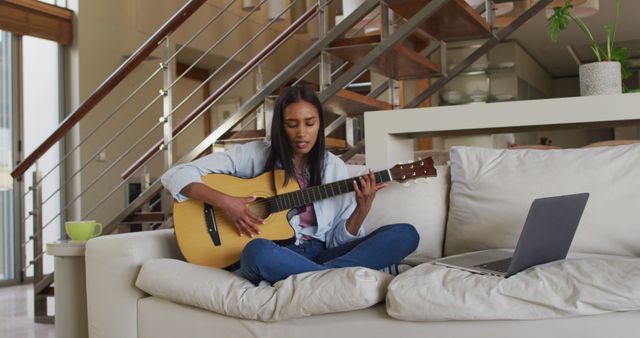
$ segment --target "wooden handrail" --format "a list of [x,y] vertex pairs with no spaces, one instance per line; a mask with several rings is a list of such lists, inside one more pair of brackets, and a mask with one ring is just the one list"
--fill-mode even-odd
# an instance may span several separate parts
[[17,178],[21,177],[27,169],[33,165],[36,161],[68,132],[128,75],[158,47],[160,41],[177,28],[187,19],[200,7],[207,1],[205,0],[191,0],[184,6],[155,33],[102,83],[72,114],[68,115],[53,133],[37,148],[15,167],[11,174],[13,178]]
[[[273,40],[253,58],[248,62],[195,109],[174,128],[172,132],[172,137],[174,137],[179,133],[212,104],[229,91],[235,84],[241,80],[259,63],[267,57],[278,47],[314,16],[318,9],[318,3],[310,8],[277,37]],[[130,177],[159,151],[162,141],[162,139],[155,144],[141,157],[120,176],[124,179],[128,179]]]

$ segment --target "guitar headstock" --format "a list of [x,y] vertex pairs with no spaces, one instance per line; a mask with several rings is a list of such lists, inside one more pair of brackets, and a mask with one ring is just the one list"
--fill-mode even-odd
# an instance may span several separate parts
[[422,177],[433,177],[437,176],[437,172],[434,166],[434,162],[431,156],[427,158],[404,164],[400,164],[396,165],[389,170],[394,181],[403,182],[407,180]]

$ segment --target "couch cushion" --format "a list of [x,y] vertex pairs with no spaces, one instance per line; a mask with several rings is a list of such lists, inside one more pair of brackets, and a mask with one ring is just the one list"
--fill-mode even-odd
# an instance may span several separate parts
[[388,313],[395,318],[412,321],[536,319],[598,314],[615,311],[640,310],[640,259],[635,257],[625,257],[601,256],[597,257],[574,258],[550,263],[532,268],[507,278],[477,274],[427,263],[418,266],[396,277],[389,286],[387,297],[387,305]]
[[517,242],[531,203],[535,198],[585,192],[589,192],[590,196],[571,247],[571,251],[633,256],[640,256],[640,210],[637,206],[640,196],[640,144],[620,146],[578,149],[550,150],[523,149],[519,150],[498,150],[467,147],[455,147],[451,149],[451,191],[445,247],[445,255],[495,248],[514,248]]
[[389,283],[392,277],[385,273],[361,267],[326,270],[295,275],[271,285],[255,286],[245,279],[225,270],[199,266],[173,259],[154,259],[144,263],[135,285],[149,294],[176,302],[209,310],[221,314],[244,319],[252,319],[269,322],[327,313],[348,311],[369,307],[383,300]]
[[[365,231],[369,233],[382,226],[394,223],[408,223],[414,225],[420,236],[420,241],[416,250],[404,260],[412,265],[422,263],[442,256],[445,227],[446,223],[449,185],[449,166],[436,166],[437,176],[409,181],[403,183],[391,182],[389,186],[377,193],[371,209],[363,224]],[[349,166],[350,173],[354,176],[366,173],[367,168],[362,166]]]

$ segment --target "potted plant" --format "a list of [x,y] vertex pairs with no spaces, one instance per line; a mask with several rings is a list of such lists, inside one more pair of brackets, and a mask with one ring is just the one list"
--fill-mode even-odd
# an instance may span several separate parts
[[572,14],[571,9],[574,7],[571,0],[566,0],[563,6],[554,8],[554,13],[548,20],[548,31],[551,39],[554,43],[557,42],[560,32],[568,27],[571,22],[574,22],[587,37],[597,62],[584,64],[579,66],[580,90],[582,96],[591,95],[614,94],[622,92],[622,79],[628,78],[631,74],[629,68],[629,54],[626,48],[618,47],[614,47],[617,26],[620,10],[620,1],[616,0],[616,15],[613,24],[606,25],[607,39],[605,46],[603,47],[596,41],[591,31],[581,19]]

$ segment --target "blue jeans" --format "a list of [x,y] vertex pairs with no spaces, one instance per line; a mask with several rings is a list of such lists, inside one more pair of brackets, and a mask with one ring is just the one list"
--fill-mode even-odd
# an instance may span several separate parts
[[255,284],[263,280],[273,283],[299,273],[337,268],[360,266],[377,270],[398,263],[417,248],[419,236],[413,225],[402,223],[383,226],[366,236],[333,248],[326,248],[324,242],[314,239],[308,240],[299,245],[281,246],[268,239],[254,239],[245,246],[241,256],[241,271],[243,276]]

